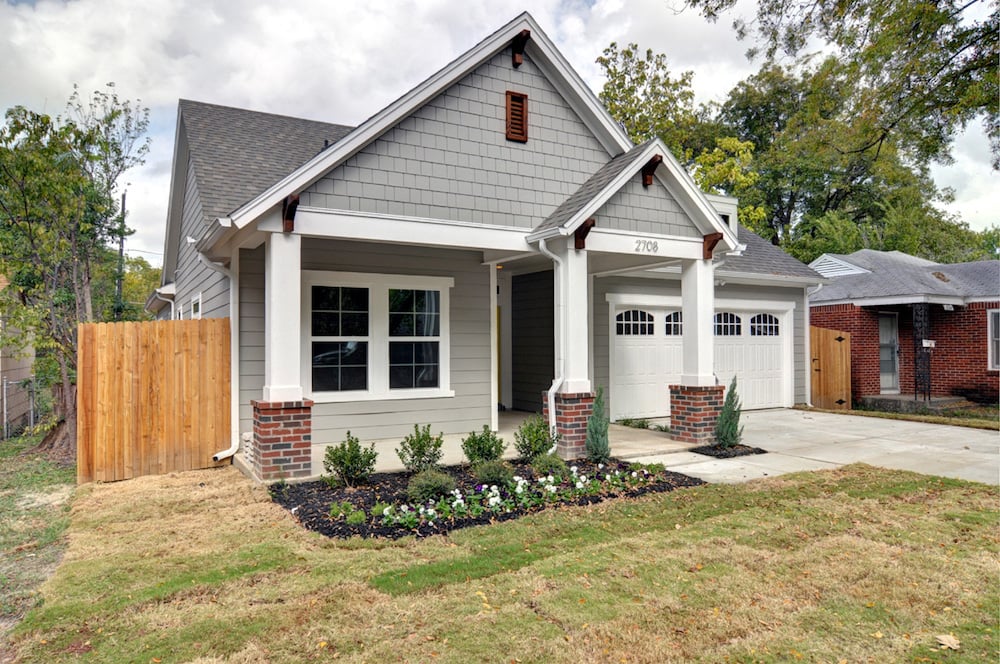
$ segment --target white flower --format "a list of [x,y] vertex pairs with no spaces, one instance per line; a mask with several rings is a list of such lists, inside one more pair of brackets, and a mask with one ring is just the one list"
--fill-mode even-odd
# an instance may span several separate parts
[[524,489],[523,490],[523,485],[519,484],[515,487],[515,492],[518,494],[522,494]]
[[388,506],[384,508],[383,512],[383,516],[388,516],[390,515],[392,511],[392,506]]
[[577,489],[583,489],[584,487],[584,483],[581,481],[577,481],[576,486]]
[[571,469],[571,473],[575,475],[577,473],[578,469],[578,467],[574,465],[575,466],[571,466],[570,471]]
[[548,475],[546,479],[549,484],[553,484],[555,481],[554,477],[550,474],[551,475]]
[[610,474],[606,474],[605,477],[605,481],[609,481],[611,480],[611,476]]
[[400,511],[404,513],[405,513],[409,512],[409,508],[408,505],[404,504],[400,506]]
[[549,485],[545,488],[551,493],[553,493],[557,492],[557,488],[553,485]]
[[580,481],[584,483],[588,482],[587,478],[585,475],[581,475],[580,477]]
[[604,468],[604,464],[602,463],[597,465],[599,470],[603,470]]
[[637,478],[638,477],[638,473],[634,471],[631,473],[631,477],[633,478]]

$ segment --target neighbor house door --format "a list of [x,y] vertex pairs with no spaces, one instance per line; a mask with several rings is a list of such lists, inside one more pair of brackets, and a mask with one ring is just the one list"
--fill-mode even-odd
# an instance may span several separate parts
[[880,385],[881,393],[899,393],[899,376],[898,353],[899,348],[898,333],[898,319],[896,313],[879,313],[879,351]]

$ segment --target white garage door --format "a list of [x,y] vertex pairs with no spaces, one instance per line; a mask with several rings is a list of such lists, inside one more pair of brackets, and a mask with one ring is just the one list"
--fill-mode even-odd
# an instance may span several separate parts
[[[611,419],[630,417],[653,417],[669,415],[669,385],[678,383],[681,375],[683,351],[681,339],[682,325],[681,313],[675,309],[650,307],[635,308],[617,307],[612,327],[611,388]],[[728,386],[733,376],[737,376],[739,393],[744,409],[757,409],[789,405],[785,396],[790,375],[784,326],[778,314],[749,311],[719,311],[715,317],[715,372],[720,383]]]

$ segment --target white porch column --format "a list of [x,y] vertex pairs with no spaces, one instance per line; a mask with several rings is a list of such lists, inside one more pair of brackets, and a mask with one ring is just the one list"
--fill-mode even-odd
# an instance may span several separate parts
[[589,341],[590,337],[588,259],[587,251],[574,249],[574,237],[565,239],[565,245],[559,253],[562,260],[557,277],[557,310],[562,310],[562,337],[558,342],[562,344],[563,370],[564,383],[559,391],[565,393],[590,393],[592,388],[589,372]]
[[266,402],[302,401],[303,397],[301,374],[301,236],[289,233],[269,233],[265,243],[265,376],[262,399]]
[[684,260],[682,266],[682,282],[681,286],[683,318],[683,365],[680,383],[685,386],[710,386],[715,385],[713,348],[714,344],[713,332],[714,318],[714,267],[711,259],[707,260]]

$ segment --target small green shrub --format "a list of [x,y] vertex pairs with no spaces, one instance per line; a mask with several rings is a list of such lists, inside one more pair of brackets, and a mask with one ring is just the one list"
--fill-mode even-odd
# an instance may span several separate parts
[[645,418],[622,418],[616,422],[617,424],[631,428],[646,429],[650,428],[650,421]]
[[539,455],[548,453],[557,440],[550,432],[548,424],[540,415],[534,415],[523,421],[515,432],[515,447],[521,459],[530,460]]
[[410,501],[415,504],[424,504],[430,501],[434,501],[448,494],[456,488],[455,480],[448,474],[432,468],[428,468],[414,475],[410,480],[407,489],[407,494]]
[[461,445],[464,454],[468,461],[474,465],[482,462],[493,461],[501,458],[506,448],[506,443],[491,430],[488,425],[484,425],[481,432],[472,432],[463,440]]
[[341,502],[333,502],[330,507],[329,516],[333,519],[337,519],[341,517],[348,516],[355,511],[355,507],[348,501]]
[[329,475],[324,477],[325,481],[332,486],[339,482],[351,487],[365,483],[374,471],[377,457],[373,444],[366,449],[361,446],[358,439],[348,431],[346,436],[346,440],[335,446],[329,446],[326,451],[323,463],[325,469]]
[[603,393],[603,388],[599,387],[595,396],[591,415],[588,417],[585,447],[587,458],[594,463],[606,463],[611,457],[611,450],[608,435],[609,420],[606,414]]
[[737,391],[737,380],[734,376],[727,392],[715,429],[716,445],[723,448],[728,448],[739,444],[742,438],[743,430],[739,423],[741,415],[741,403]]
[[486,485],[492,485],[503,486],[510,483],[513,479],[513,470],[510,465],[500,460],[490,460],[488,461],[483,461],[473,466],[473,472],[479,483]]
[[561,479],[566,479],[569,475],[569,469],[566,462],[554,454],[540,454],[532,459],[531,465],[535,472],[539,476],[544,476],[551,475],[556,478]]
[[364,510],[356,510],[347,515],[346,519],[346,523],[350,525],[361,525],[367,521],[367,516]]
[[443,437],[440,433],[436,436],[430,435],[430,425],[426,425],[422,428],[415,424],[413,433],[406,436],[396,452],[405,468],[412,472],[418,472],[436,467],[442,456]]
[[390,503],[376,502],[371,509],[372,515],[377,518],[381,518],[384,514],[385,510],[391,508],[392,505]]

